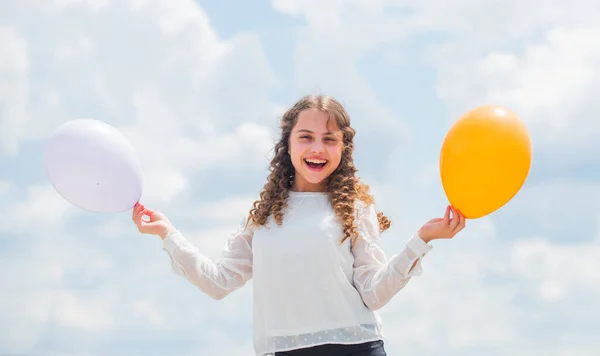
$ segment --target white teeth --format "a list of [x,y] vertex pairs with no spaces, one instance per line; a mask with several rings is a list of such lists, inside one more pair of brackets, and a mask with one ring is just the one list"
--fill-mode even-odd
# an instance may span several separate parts
[[310,159],[306,159],[307,162],[318,164],[323,164],[327,162],[326,160]]

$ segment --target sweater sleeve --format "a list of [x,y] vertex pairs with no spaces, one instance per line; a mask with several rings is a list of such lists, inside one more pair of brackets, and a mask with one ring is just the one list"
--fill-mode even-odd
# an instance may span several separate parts
[[399,291],[403,289],[412,277],[420,275],[422,271],[421,260],[433,247],[426,243],[416,234],[410,237],[402,250],[388,259],[380,244],[381,240],[377,215],[373,204],[360,210],[356,219],[359,235],[353,248],[353,252],[355,260],[353,281],[366,306],[373,310],[379,309],[386,305]]
[[198,248],[190,243],[179,230],[168,235],[163,241],[163,250],[167,252],[171,260],[171,265],[176,274],[181,275],[213,299],[219,300],[243,286],[252,276],[253,264],[252,241],[253,233],[252,229],[246,226],[246,219],[243,219],[237,229],[229,236],[219,258],[213,259],[207,257],[200,252]]

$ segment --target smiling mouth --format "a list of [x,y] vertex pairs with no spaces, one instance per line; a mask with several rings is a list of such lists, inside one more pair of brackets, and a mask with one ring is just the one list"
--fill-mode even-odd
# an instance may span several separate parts
[[304,159],[304,161],[307,165],[310,168],[314,170],[319,170],[323,169],[328,162],[327,160],[309,159]]

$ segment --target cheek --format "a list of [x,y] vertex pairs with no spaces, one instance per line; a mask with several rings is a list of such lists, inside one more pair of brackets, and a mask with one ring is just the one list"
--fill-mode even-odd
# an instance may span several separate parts
[[343,150],[343,147],[341,146],[337,146],[331,149],[330,152],[330,157],[332,161],[333,162],[334,162],[336,166],[340,163]]
[[303,151],[301,147],[298,146],[300,145],[295,144],[290,147],[290,156],[292,163],[296,166],[301,160],[303,155]]

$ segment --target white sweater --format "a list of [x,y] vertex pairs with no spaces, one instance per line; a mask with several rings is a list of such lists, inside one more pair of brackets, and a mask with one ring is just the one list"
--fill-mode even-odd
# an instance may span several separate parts
[[[360,234],[352,251],[349,238],[341,245],[342,232],[326,193],[308,192],[290,192],[282,226],[278,226],[271,217],[268,227],[245,227],[245,218],[227,241],[220,258],[214,260],[206,257],[178,231],[167,236],[163,242],[163,248],[170,256],[173,269],[214,299],[220,299],[240,288],[252,277],[254,286],[254,346],[256,355],[268,355],[274,352],[307,347],[328,343],[359,343],[382,339],[381,322],[376,310],[384,306],[413,276],[421,273],[420,259],[433,248],[415,234],[409,240],[403,250],[388,260],[381,247],[378,222],[374,206],[357,206],[356,223]],[[415,269],[409,270],[417,259]]]

